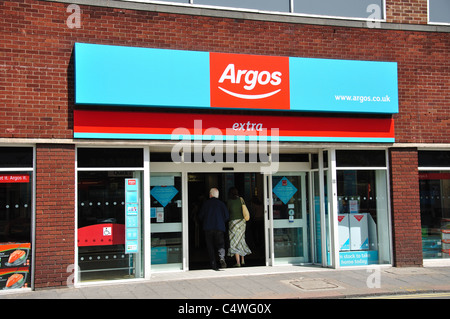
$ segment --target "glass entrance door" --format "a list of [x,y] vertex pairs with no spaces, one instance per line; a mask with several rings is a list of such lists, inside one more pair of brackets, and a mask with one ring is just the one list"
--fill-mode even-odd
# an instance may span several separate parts
[[150,215],[151,219],[151,267],[152,271],[180,270],[183,268],[182,261],[183,250],[182,203],[182,188],[181,173],[151,173],[150,181],[151,209]]
[[280,173],[272,176],[271,180],[269,180],[269,187],[272,197],[270,203],[271,209],[270,213],[272,222],[271,226],[271,240],[273,264],[289,264],[310,263],[309,223],[308,202],[307,172],[297,172],[295,173]]

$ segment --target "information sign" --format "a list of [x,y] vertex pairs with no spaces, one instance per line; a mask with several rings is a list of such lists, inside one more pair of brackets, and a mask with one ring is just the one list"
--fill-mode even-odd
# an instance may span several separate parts
[[125,179],[125,197],[126,201],[125,206],[125,253],[130,254],[139,252],[139,237],[140,219],[139,182],[138,178],[134,178],[130,179]]

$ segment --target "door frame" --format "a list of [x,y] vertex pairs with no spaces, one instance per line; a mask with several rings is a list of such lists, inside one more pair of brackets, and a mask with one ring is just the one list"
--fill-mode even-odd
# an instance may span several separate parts
[[[265,262],[266,266],[274,266],[273,245],[273,209],[271,208],[272,198],[267,196],[269,190],[271,196],[272,185],[271,179],[273,174],[265,172],[264,169],[268,165],[263,163],[210,163],[206,166],[205,163],[188,163],[158,162],[152,162],[150,165],[150,173],[154,172],[163,173],[181,172],[182,180],[182,245],[183,249],[182,268],[185,271],[189,270],[189,251],[188,216],[188,173],[260,173],[264,179],[264,219],[265,245],[266,253]],[[304,172],[308,175],[311,171],[309,162],[280,162],[276,173],[289,172]],[[305,183],[306,187],[310,187],[310,183]]]
[[[273,213],[273,197],[272,193],[273,187],[273,176],[300,176],[301,180],[301,188],[298,190],[301,192],[302,200],[302,205],[301,209],[303,218],[298,224],[301,224],[297,227],[282,227],[284,228],[297,228],[304,227],[303,237],[304,249],[304,256],[308,256],[309,252],[314,250],[314,242],[312,239],[308,244],[308,235],[312,236],[311,230],[313,227],[313,220],[307,221],[307,214],[308,210],[312,217],[311,202],[311,183],[306,181],[308,177],[310,180],[311,170],[308,168],[307,170],[289,171],[279,171],[274,174],[267,174],[265,177],[265,185],[267,185],[267,189],[265,189],[265,193],[268,200],[267,210],[270,218],[268,220],[268,230],[269,234],[266,238],[267,247],[269,248],[269,252],[266,251],[266,265],[276,266],[274,249],[275,245],[274,240],[274,230],[281,227],[275,227],[277,223],[274,218]],[[294,264],[310,264],[310,261],[300,261]],[[313,256],[311,254],[311,260],[313,260]],[[308,201],[310,205],[306,205]],[[292,264],[289,262],[286,264]]]

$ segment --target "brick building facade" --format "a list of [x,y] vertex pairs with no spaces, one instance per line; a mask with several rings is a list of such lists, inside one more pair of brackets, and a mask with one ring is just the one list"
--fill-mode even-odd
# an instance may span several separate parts
[[[398,90],[399,112],[392,115],[395,123],[395,142],[381,145],[388,151],[388,162],[392,243],[392,266],[423,266],[418,159],[419,151],[450,151],[450,25],[429,25],[427,17],[427,0],[406,1],[400,0],[386,0],[386,19],[376,28],[368,28],[366,21],[346,19],[320,18],[259,12],[145,3],[123,1],[81,0],[71,1],[7,0],[0,3],[0,140],[0,147],[31,147],[35,150],[34,165],[35,179],[31,234],[33,257],[33,286],[37,288],[65,286],[71,273],[67,271],[69,265],[76,264],[76,215],[77,197],[76,148],[96,141],[84,141],[74,138],[74,110],[81,107],[75,105],[75,86],[74,43],[104,44],[118,46],[290,57],[396,62],[398,69]],[[69,28],[67,23],[74,11],[67,9],[72,2],[80,8],[80,27]],[[359,144],[327,143],[322,147],[340,149],[365,148]],[[338,120],[340,115],[330,114]]]

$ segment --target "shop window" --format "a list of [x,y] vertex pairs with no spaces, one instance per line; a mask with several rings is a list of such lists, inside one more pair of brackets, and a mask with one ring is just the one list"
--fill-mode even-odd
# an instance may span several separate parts
[[[77,171],[77,226],[78,230],[77,235],[79,276],[78,281],[83,282],[87,281],[125,279],[130,278],[142,278],[144,274],[142,247],[142,226],[143,206],[142,193],[143,149],[133,148],[77,148]],[[133,184],[129,183],[128,179],[133,179]],[[133,185],[132,189],[126,185]]]
[[338,224],[339,250],[340,266],[354,266],[376,264],[386,264],[390,263],[390,249],[388,201],[386,170],[359,169],[341,170],[337,169],[337,176],[338,204]]
[[422,236],[423,258],[428,259],[450,258],[450,151],[421,151],[418,153],[419,163],[419,183]]
[[[130,178],[135,178],[139,180],[140,172],[114,171],[102,171],[98,172],[80,171],[78,175],[78,264],[80,271],[80,281],[121,279],[132,278],[140,278],[143,274],[141,253],[126,253],[126,240],[125,232],[126,226],[125,179]],[[139,210],[137,213],[140,219],[142,215]]]
[[419,171],[419,182],[420,204],[422,235],[423,259],[433,259],[450,258],[450,151],[418,151]]
[[[31,276],[30,269],[32,252],[31,251],[31,227],[33,210],[32,206],[33,152],[33,148],[11,147],[0,147],[0,290],[5,290],[30,287],[31,281]],[[24,168],[22,171],[20,167]]]
[[420,171],[419,176],[420,202],[422,237],[423,256],[425,259],[450,258],[450,170],[446,171]]

